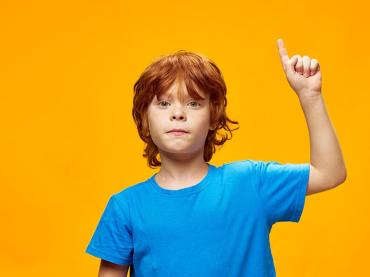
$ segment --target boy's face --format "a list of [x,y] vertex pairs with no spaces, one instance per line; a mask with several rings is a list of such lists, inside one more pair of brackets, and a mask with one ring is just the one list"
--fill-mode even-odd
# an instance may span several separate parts
[[[163,94],[159,99],[155,96],[149,106],[147,111],[148,115],[148,125],[151,138],[158,148],[160,154],[168,153],[177,154],[193,154],[201,151],[203,154],[205,141],[210,127],[210,122],[209,95],[200,91],[198,92],[205,100],[198,100],[192,99],[188,93],[184,82],[175,81],[168,91]],[[177,134],[170,131],[173,129],[183,129],[187,133]],[[180,94],[179,90],[183,90],[183,94]]]

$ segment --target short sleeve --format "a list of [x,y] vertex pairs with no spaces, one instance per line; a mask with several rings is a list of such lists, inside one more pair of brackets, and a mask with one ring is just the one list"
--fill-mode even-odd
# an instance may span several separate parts
[[258,161],[257,163],[260,179],[258,183],[258,191],[262,200],[265,211],[271,225],[280,221],[286,221],[299,222],[304,206],[305,201],[310,169],[310,163],[304,163],[298,164],[288,163],[284,164],[274,161]]
[[85,251],[85,252],[94,256],[116,264],[132,264],[132,259],[133,247],[132,234],[130,226],[128,204],[123,198],[118,200],[115,195],[112,195],[109,200],[102,215],[94,233]]

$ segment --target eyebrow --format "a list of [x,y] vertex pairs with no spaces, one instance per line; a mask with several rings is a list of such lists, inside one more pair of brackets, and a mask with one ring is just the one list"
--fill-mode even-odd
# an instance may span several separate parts
[[[163,98],[173,99],[173,96],[168,94],[164,94],[164,95],[159,96],[158,100],[162,99]],[[185,97],[185,100],[189,99],[193,99],[197,101],[204,101],[207,99],[196,99],[192,97],[189,95]]]

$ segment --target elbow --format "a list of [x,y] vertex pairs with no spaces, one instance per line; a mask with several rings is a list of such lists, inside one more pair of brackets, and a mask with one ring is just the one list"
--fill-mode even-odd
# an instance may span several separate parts
[[347,173],[346,168],[340,175],[337,179],[336,183],[335,181],[335,186],[337,186],[345,182],[347,177]]

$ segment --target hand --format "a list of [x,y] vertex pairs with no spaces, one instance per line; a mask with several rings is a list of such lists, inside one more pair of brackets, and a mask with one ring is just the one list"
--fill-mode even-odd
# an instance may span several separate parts
[[309,96],[316,96],[321,94],[322,80],[321,72],[319,62],[315,59],[310,59],[310,57],[306,56],[295,55],[289,58],[285,47],[282,39],[278,39],[277,42],[280,57],[281,61],[283,67],[288,81],[292,89],[295,91],[299,98]]

